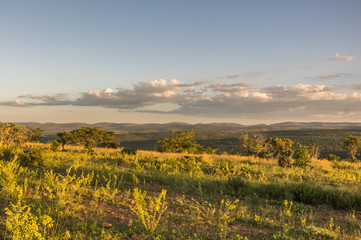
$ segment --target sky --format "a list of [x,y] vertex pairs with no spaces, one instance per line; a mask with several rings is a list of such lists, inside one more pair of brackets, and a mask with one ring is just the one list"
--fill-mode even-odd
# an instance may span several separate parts
[[361,116],[361,1],[357,0],[308,0],[302,1],[270,0],[226,0],[188,0],[178,1],[156,0],[130,0],[98,1],[92,0],[62,1],[18,0],[10,1],[0,0],[0,122],[83,122],[87,123],[106,122],[158,123],[173,122],[205,123],[216,122],[232,122],[244,124],[272,123],[289,121],[360,122]]

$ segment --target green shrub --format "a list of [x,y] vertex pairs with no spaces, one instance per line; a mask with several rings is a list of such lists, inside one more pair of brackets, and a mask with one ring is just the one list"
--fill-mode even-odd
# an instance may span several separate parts
[[295,165],[301,167],[305,167],[311,163],[311,159],[309,155],[309,151],[308,147],[301,144],[300,143],[296,151],[294,156],[295,160]]
[[21,165],[26,166],[43,166],[44,164],[45,158],[43,152],[43,150],[39,148],[30,148],[26,150],[25,149],[23,153],[19,155],[19,161]]
[[130,148],[128,147],[124,147],[121,151],[122,154],[135,155],[137,154],[137,149]]
[[0,150],[0,158],[1,160],[10,161],[14,160],[17,155],[17,150],[14,148],[9,148],[1,147]]
[[324,158],[329,161],[339,161],[340,159],[340,157],[333,154],[329,154],[324,157]]
[[50,146],[50,150],[54,152],[58,151],[61,145],[58,141],[54,140],[55,141],[52,141]]
[[137,188],[135,188],[133,193],[135,204],[131,209],[138,217],[147,231],[153,234],[159,222],[162,215],[167,209],[167,205],[165,199],[166,194],[166,190],[162,189],[161,193],[155,197],[148,197],[148,202],[146,199],[147,191],[142,191]]

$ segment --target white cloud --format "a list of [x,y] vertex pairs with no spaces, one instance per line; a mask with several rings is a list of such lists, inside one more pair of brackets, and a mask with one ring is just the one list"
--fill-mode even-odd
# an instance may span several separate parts
[[[258,89],[251,83],[214,83],[202,82],[186,83],[175,80],[167,81],[162,79],[146,82],[141,82],[136,84],[130,89],[119,88],[115,89],[106,88],[100,91],[92,90],[81,93],[79,98],[72,100],[67,99],[65,93],[52,96],[44,95],[39,96],[29,95],[21,96],[25,101],[0,102],[0,105],[13,106],[33,106],[44,105],[48,106],[61,105],[84,106],[94,106],[119,109],[121,111],[144,112],[153,112],[166,114],[173,113],[185,115],[216,117],[224,117],[263,118],[283,116],[301,117],[305,118],[309,117],[340,113],[355,114],[361,114],[361,92],[341,92],[332,85],[311,85],[305,84],[272,86]],[[355,84],[350,87],[356,90],[361,90],[361,84]]]
[[354,56],[342,56],[338,53],[336,53],[336,56],[331,58],[328,58],[328,60],[333,61],[339,61],[350,62],[358,60],[358,57]]

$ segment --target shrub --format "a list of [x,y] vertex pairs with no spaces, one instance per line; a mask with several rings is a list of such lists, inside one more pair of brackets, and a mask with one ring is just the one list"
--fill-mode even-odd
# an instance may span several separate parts
[[340,157],[336,155],[332,154],[329,154],[324,157],[324,158],[329,161],[339,161],[340,159]]
[[150,197],[147,203],[146,198],[147,191],[142,191],[137,188],[135,188],[133,193],[135,204],[131,209],[138,217],[141,221],[143,225],[148,232],[153,233],[155,230],[159,222],[162,215],[167,209],[167,205],[165,201],[166,190],[162,189],[161,193],[156,197]]
[[203,147],[195,141],[193,140],[195,135],[195,131],[193,130],[189,130],[191,131],[186,131],[180,132],[172,131],[171,136],[172,134],[171,138],[167,138],[163,140],[158,141],[158,151],[160,152],[164,152],[185,153],[195,153],[201,151]]
[[14,148],[9,148],[1,147],[0,150],[0,158],[1,160],[10,161],[14,160],[17,154],[17,150]]
[[57,141],[55,140],[51,142],[50,149],[51,151],[55,152],[59,150],[61,144]]
[[124,147],[121,151],[122,154],[135,155],[137,154],[137,149],[130,148],[128,147]]
[[30,211],[31,209],[27,205],[23,205],[20,200],[15,204],[11,204],[11,208],[5,208],[7,217],[6,222],[6,228],[12,235],[12,239],[17,240],[27,239],[31,240],[32,239],[45,240],[46,232],[47,234],[47,229],[52,227],[54,222],[50,216],[46,215],[40,216],[40,219],[32,214]]
[[308,147],[301,144],[300,143],[295,153],[295,165],[300,167],[304,167],[310,164],[311,163],[311,159],[309,155],[309,151]]
[[43,166],[44,164],[45,159],[43,154],[43,150],[39,148],[30,148],[26,150],[24,150],[24,151],[21,155],[20,153],[19,160],[20,164],[26,166]]
[[278,162],[279,166],[283,167],[287,167],[291,165],[292,158],[289,156],[285,156],[283,155],[278,158]]

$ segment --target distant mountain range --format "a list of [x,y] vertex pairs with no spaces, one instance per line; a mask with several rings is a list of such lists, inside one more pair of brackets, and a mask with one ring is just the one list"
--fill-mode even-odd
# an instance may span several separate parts
[[69,131],[83,127],[100,127],[105,130],[109,130],[114,131],[118,134],[135,133],[144,133],[167,132],[174,130],[177,131],[181,131],[193,129],[202,132],[240,132],[249,130],[250,131],[269,131],[300,130],[323,129],[361,129],[361,123],[341,122],[286,122],[271,124],[245,125],[234,123],[204,123],[192,124],[181,122],[174,122],[162,124],[151,123],[147,124],[121,123],[114,123],[104,122],[92,124],[82,123],[47,123],[25,122],[17,123],[17,124],[32,128],[36,128],[38,127],[42,129],[44,135],[54,135],[58,132]]

